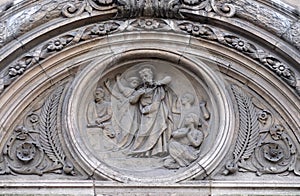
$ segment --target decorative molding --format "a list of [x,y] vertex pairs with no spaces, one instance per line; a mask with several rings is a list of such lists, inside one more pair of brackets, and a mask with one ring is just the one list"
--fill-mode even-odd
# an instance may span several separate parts
[[[265,109],[256,108],[250,97],[243,92],[242,89],[232,84],[232,90],[237,102],[239,110],[239,123],[240,121],[239,131],[233,154],[233,159],[226,164],[223,174],[226,175],[232,174],[238,171],[243,172],[255,172],[258,177],[264,174],[276,174],[287,175],[291,172],[298,176],[300,175],[298,164],[298,154],[296,146],[293,140],[282,125],[275,119],[271,112]],[[260,110],[259,113],[255,111]]]
[[190,18],[185,14],[192,14],[207,16],[208,13],[213,12],[219,15],[229,17],[233,16],[235,11],[234,6],[226,3],[226,1],[204,0],[200,1],[172,0],[166,1],[154,0],[156,1],[142,0],[138,1],[134,0],[127,1],[121,0],[100,0],[96,1],[90,0],[85,0],[65,1],[67,0],[56,1],[52,0],[52,1],[43,2],[21,10],[17,14],[13,15],[3,16],[0,23],[0,47],[4,46],[6,43],[40,25],[60,17],[69,18],[79,16],[84,13],[87,13],[91,15],[99,15],[112,14],[121,19],[124,18],[132,18],[141,16],[165,18]]
[[0,86],[0,93],[3,92],[4,88],[10,85],[12,81],[24,73],[29,68],[37,64],[42,60],[70,46],[83,41],[89,40],[106,35],[127,30],[132,31],[146,30],[167,31],[173,31],[182,33],[184,32],[196,37],[217,42],[233,49],[257,61],[262,65],[266,67],[277,75],[296,91],[297,94],[300,95],[299,86],[297,86],[297,80],[295,74],[288,65],[285,64],[277,58],[260,47],[242,38],[227,32],[219,30],[209,25],[205,25],[198,23],[184,22],[173,20],[142,18],[144,19],[133,19],[128,22],[118,21],[109,21],[92,25],[75,30],[53,39],[49,41],[45,44],[37,47],[16,61],[6,70],[2,71],[2,76],[0,81],[4,85]]
[[234,49],[255,60],[272,71],[282,79],[290,86],[295,89],[296,93],[300,95],[297,84],[297,80],[295,74],[289,67],[289,66],[283,63],[276,57],[266,51],[260,47],[242,38],[227,32],[217,31],[213,28],[208,25],[204,25],[195,23],[186,22],[178,25],[181,30],[186,32],[194,36],[218,42],[224,45]]
[[300,50],[300,19],[299,21],[293,24],[288,31],[287,30],[283,36],[283,40],[284,39],[289,42],[293,44],[296,48]]
[[270,8],[257,2],[258,1],[246,0],[248,1],[243,0],[239,0],[232,3],[235,5],[236,9],[236,17],[241,18],[261,27],[269,31],[274,33],[278,36],[280,36],[286,32],[290,27],[293,22],[292,20]]
[[45,173],[57,173],[59,174],[64,173],[68,175],[75,175],[74,168],[72,164],[66,161],[66,157],[63,151],[58,134],[57,121],[57,114],[59,105],[59,101],[64,90],[64,86],[59,86],[50,94],[39,111],[32,112],[26,117],[24,125],[17,126],[12,135],[6,143],[1,155],[0,170],[0,174],[11,174],[15,175],[22,174],[31,174],[42,175]]
[[87,12],[90,14],[91,14],[96,11],[109,11],[114,9],[116,10],[117,9],[116,2],[117,4],[116,0],[100,0],[96,1],[92,0],[85,0],[81,1],[77,0],[76,1],[72,1],[65,4],[63,6],[61,10],[62,15],[65,17],[69,18],[81,15],[83,12]]
[[33,66],[38,64],[41,60],[45,59],[54,54],[66,48],[79,42],[87,40],[106,35],[118,29],[120,24],[115,22],[105,22],[103,23],[97,24],[82,28],[52,39],[45,44],[41,45],[24,55],[12,65],[8,67],[8,69],[3,71],[0,80],[0,89],[0,93],[3,92],[4,88],[10,85],[12,82],[14,80],[24,73],[26,70]]
[[185,14],[192,14],[207,16],[209,12],[214,12],[219,15],[229,17],[233,16],[235,12],[235,8],[226,1],[204,0],[196,0],[192,1],[186,0],[170,0],[166,1],[156,0],[138,0],[140,1],[132,0],[116,0],[100,1],[85,0],[83,1],[77,1],[64,5],[62,9],[62,15],[68,18],[78,16],[84,12],[88,12],[90,14],[97,11],[106,11],[114,9],[118,9],[117,17],[122,18],[127,17],[131,18],[140,17],[151,17],[174,18],[182,18],[186,17]]
[[68,1],[64,0],[56,1],[52,0],[21,8],[16,15],[9,14],[1,16],[0,29],[0,47],[19,36],[42,24],[61,17],[66,18],[72,18],[86,13],[92,16],[99,15],[114,15],[116,18],[123,19],[142,17],[146,17],[186,19],[198,21],[202,17],[212,17],[216,16],[231,17],[236,17],[240,19],[248,21],[280,37],[284,34],[283,39],[299,49],[299,36],[293,33],[299,29],[297,24],[294,25],[295,21],[288,16],[282,14],[272,8],[253,1],[249,1],[241,0],[237,1],[225,0],[195,0],[191,1],[185,0],[172,0],[164,1],[156,0],[152,1],[148,0],[142,0],[138,1],[134,0],[127,1],[123,0],[100,0],[96,1],[90,0],[80,0]]
[[260,27],[268,31],[277,35],[277,36],[282,38],[289,43],[295,47],[300,50],[300,35],[299,14],[295,15],[295,19],[283,14],[283,12],[280,12],[273,8],[259,3],[260,2],[249,0],[239,0],[237,1],[233,1],[232,6],[233,4],[236,10],[235,17],[251,22],[251,23]]
[[31,6],[25,7],[25,9],[19,10],[13,15],[12,14],[7,16],[5,15],[1,17],[0,24],[0,48],[6,44],[14,39],[38,26],[50,21],[51,20],[57,18],[61,16],[61,11],[62,4],[64,4],[68,1],[62,0],[58,1],[50,0],[52,1],[47,1],[39,3],[35,3]]

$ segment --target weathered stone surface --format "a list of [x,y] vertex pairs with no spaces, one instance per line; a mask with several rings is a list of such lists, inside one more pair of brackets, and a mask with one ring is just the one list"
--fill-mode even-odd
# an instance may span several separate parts
[[297,195],[299,186],[300,116],[300,59],[298,37],[299,16],[295,10],[283,2],[207,0],[195,1],[176,0],[172,1],[147,0],[135,1],[108,0],[58,1],[36,1],[30,4],[25,0],[16,6],[16,2],[5,2],[0,9],[0,112],[0,182],[1,194],[56,195],[238,195],[242,194],[273,195]]

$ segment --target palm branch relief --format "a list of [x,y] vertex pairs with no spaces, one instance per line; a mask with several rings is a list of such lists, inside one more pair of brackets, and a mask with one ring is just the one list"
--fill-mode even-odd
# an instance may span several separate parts
[[60,86],[48,97],[43,106],[41,111],[40,118],[40,124],[39,128],[40,132],[40,141],[42,148],[49,159],[54,162],[54,164],[58,167],[63,167],[63,171],[66,173],[72,173],[73,171],[73,167],[65,161],[66,156],[65,155],[62,149],[59,138],[58,134],[57,125],[57,115],[59,103],[60,98],[63,92],[64,88],[63,86]]
[[42,175],[45,173],[55,173],[59,174],[63,173],[67,174],[74,175],[74,169],[72,165],[66,161],[66,157],[61,146],[57,124],[57,118],[60,99],[64,90],[64,86],[60,86],[52,92],[46,99],[42,106],[38,106],[35,110],[30,112],[26,117],[23,124],[16,127],[3,148],[0,158],[0,174],[11,174],[15,175],[22,174],[31,174]]
[[232,174],[238,171],[245,172],[254,172],[259,176],[263,174],[288,174],[291,170],[298,176],[300,173],[297,167],[297,149],[293,141],[286,132],[283,126],[275,120],[271,112],[253,103],[251,98],[238,87],[232,84],[232,90],[238,106],[239,114],[239,130],[233,154],[233,159],[226,164],[223,173],[225,175]]
[[232,88],[233,93],[236,99],[239,111],[239,131],[233,154],[233,160],[226,165],[226,169],[224,172],[224,174],[234,173],[237,169],[238,165],[236,164],[242,164],[245,160],[249,159],[253,152],[257,144],[259,137],[259,126],[256,115],[256,110],[250,98],[238,87],[233,85]]

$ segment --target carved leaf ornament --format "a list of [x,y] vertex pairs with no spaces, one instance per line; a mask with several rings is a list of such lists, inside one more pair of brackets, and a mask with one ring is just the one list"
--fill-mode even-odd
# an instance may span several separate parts
[[[297,167],[298,161],[298,156],[297,149],[293,141],[280,124],[277,124],[272,114],[266,110],[264,110],[258,113],[256,108],[248,95],[243,92],[242,89],[232,84],[232,90],[237,102],[239,111],[239,130],[233,154],[233,160],[229,161],[225,166],[224,175],[232,174],[238,171],[245,172],[254,172],[259,176],[263,174],[275,174],[288,175],[290,171],[299,176],[299,168]],[[261,122],[261,127],[259,124]]]
[[[39,115],[34,113],[30,113],[27,118],[29,122],[29,124],[18,126],[15,129],[13,134],[6,144],[6,145],[2,153],[3,160],[0,160],[0,174],[12,174],[16,175],[21,174],[33,174],[42,175],[45,173],[63,173],[71,175],[75,175],[73,165],[67,162],[60,141],[59,134],[57,128],[57,115],[59,102],[65,86],[60,86],[56,89],[48,96],[41,109]],[[24,127],[29,125],[31,128]],[[23,168],[19,166],[23,164]]]
[[255,147],[256,147],[259,137],[259,125],[256,116],[257,116],[255,108],[249,97],[247,97],[241,89],[235,86],[232,86],[232,88],[238,104],[240,117],[240,128],[239,132],[235,149],[233,154],[234,156],[234,161],[236,162],[240,160],[245,160],[249,158],[253,152]]
[[47,156],[54,162],[64,164],[65,159],[65,155],[64,155],[60,145],[57,130],[57,112],[59,100],[64,88],[60,87],[54,91],[54,93],[49,96],[41,110],[40,118],[41,120],[39,129],[41,134],[40,135],[40,139],[41,145],[43,148]]

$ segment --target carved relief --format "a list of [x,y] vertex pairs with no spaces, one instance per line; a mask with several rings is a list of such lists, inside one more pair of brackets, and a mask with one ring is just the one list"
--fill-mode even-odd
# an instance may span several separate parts
[[284,33],[285,33],[292,23],[292,21],[288,19],[288,18],[272,9],[257,2],[253,1],[247,1],[239,0],[241,1],[236,1],[232,4],[234,4],[236,8],[236,16],[252,22],[253,23],[257,25],[267,29],[272,32],[276,33],[279,37],[280,36]]
[[112,113],[111,103],[104,100],[105,96],[103,88],[98,87],[95,91],[94,94],[94,101],[91,102],[88,106],[88,114],[87,112],[88,123],[87,127],[97,127],[101,129],[108,136],[112,138],[115,137],[115,134],[111,127],[111,123]]
[[291,43],[295,46],[296,46],[296,48],[300,50],[300,23],[299,21],[295,23],[290,27],[290,29],[288,31],[287,30],[283,36],[283,38],[287,41]]
[[24,125],[17,126],[12,135],[6,144],[1,155],[1,174],[33,174],[42,175],[45,173],[63,173],[70,175],[75,175],[73,165],[67,162],[58,136],[57,125],[57,114],[60,97],[65,87],[60,86],[48,97],[39,111],[32,112],[26,117]]
[[[177,169],[181,167],[186,168],[199,158],[201,150],[200,149],[201,144],[209,134],[207,130],[205,135],[202,129],[206,129],[210,116],[208,109],[204,100],[200,104],[196,91],[197,91],[185,76],[177,70],[168,66],[161,67],[148,62],[135,65],[128,69],[123,71],[123,74],[115,72],[107,78],[101,78],[99,81],[93,96],[95,98],[87,105],[87,138],[98,137],[100,138],[92,142],[87,141],[99,159],[113,167],[129,172],[128,170],[137,170],[137,174],[142,170],[152,170],[157,167],[168,169]],[[185,87],[187,91],[182,91],[181,87]],[[201,127],[202,122],[206,125]],[[96,142],[100,140],[101,145]]]
[[26,54],[16,61],[10,66],[9,66],[7,70],[4,70],[0,76],[0,85],[2,81],[2,85],[0,87],[0,94],[4,89],[4,88],[8,86],[12,83],[14,79],[21,75],[29,68],[38,64],[42,60],[62,50],[67,47],[71,46],[81,41],[92,39],[97,37],[106,35],[111,32],[117,30],[119,26],[119,24],[115,22],[105,22],[103,23],[97,24],[89,26],[90,27],[80,29],[61,36],[48,41],[47,43],[37,47]]
[[231,35],[226,32],[221,32],[206,25],[201,25],[190,23],[182,23],[177,26],[182,30],[185,31],[192,35],[210,40],[216,41],[220,43],[235,49],[240,52],[256,60],[274,72],[284,80],[291,86],[295,89],[295,91],[299,94],[297,90],[297,82],[295,74],[289,67],[288,65],[284,64],[277,58],[255,45],[234,35]]
[[197,23],[174,21],[178,27],[174,27],[174,24],[170,24],[170,21],[158,19],[149,19],[142,19],[130,20],[129,23],[113,21],[106,22],[93,25],[73,31],[51,40],[45,44],[34,49],[17,60],[6,70],[2,71],[2,78],[1,78],[3,85],[0,85],[0,92],[7,86],[17,77],[23,74],[28,68],[37,64],[42,60],[62,50],[79,42],[96,38],[116,32],[128,30],[138,30],[142,29],[149,30],[157,30],[181,32],[185,32],[197,37],[218,42],[250,57],[257,61],[272,71],[285,81],[289,85],[294,88],[297,94],[300,93],[295,74],[293,70],[275,56],[262,49],[262,48],[242,38],[237,36],[210,26]]
[[254,107],[250,97],[243,92],[238,86],[232,86],[232,89],[236,98],[239,107],[240,121],[240,126],[232,161],[228,162],[225,168],[227,169],[222,173],[226,175],[234,173],[238,171],[243,172],[254,172],[259,176],[263,174],[283,174],[287,175],[290,171],[297,175],[300,175],[299,170],[296,166],[298,162],[298,152],[293,140],[288,134],[283,126],[279,123],[277,121],[271,112],[258,106]]
[[3,17],[2,19],[3,23],[0,23],[0,48],[10,41],[21,35],[26,32],[44,23],[49,21],[54,18],[59,17],[60,15],[61,6],[59,2],[55,1],[47,1],[40,3],[19,11],[7,18]]
[[92,15],[93,11],[108,11],[114,9],[116,9],[116,5],[115,4],[116,0],[83,0],[85,1],[75,0],[77,1],[69,2],[62,7],[62,15],[66,17],[73,17],[77,16],[81,14],[85,11]]
[[197,114],[191,113],[185,117],[184,122],[184,127],[176,130],[172,132],[172,136],[169,142],[168,149],[169,153],[169,157],[164,161],[164,167],[171,169],[176,169],[180,167],[184,167],[189,165],[189,164],[197,159],[199,155],[199,148],[203,141],[204,135],[202,131],[198,130],[199,122],[199,118]]
[[174,0],[164,1],[156,0],[152,1],[146,0],[142,0],[138,1],[134,0],[127,1],[121,0],[99,1],[86,0],[84,1],[77,1],[64,5],[62,9],[62,15],[66,17],[75,17],[87,11],[90,15],[94,12],[101,11],[108,11],[118,9],[117,17],[127,17],[132,18],[142,16],[150,17],[177,18],[184,18],[190,14],[197,15],[202,15],[206,16],[210,13],[217,13],[217,14],[229,17],[233,16],[235,13],[235,8],[226,1],[218,1],[216,4],[215,0],[188,1],[182,0]]

